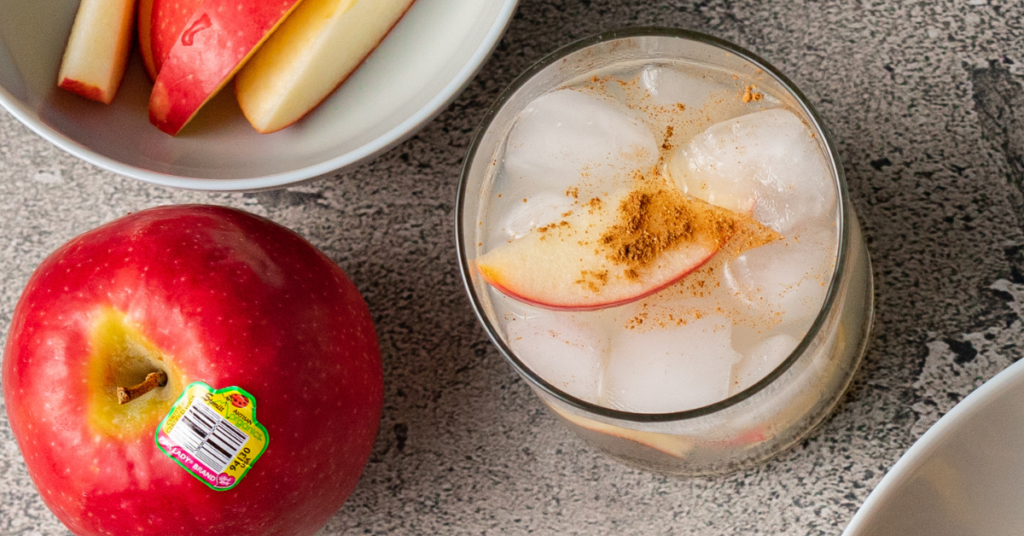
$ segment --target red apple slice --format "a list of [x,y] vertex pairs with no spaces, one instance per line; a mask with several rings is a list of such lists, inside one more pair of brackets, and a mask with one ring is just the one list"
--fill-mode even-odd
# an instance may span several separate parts
[[92,100],[109,103],[113,100],[124,73],[130,49],[135,0],[81,0],[58,75],[58,86]]
[[147,71],[152,79],[156,80],[159,72],[170,51],[192,16],[199,7],[203,0],[139,0],[138,19],[138,34],[140,49]]
[[552,309],[590,310],[623,304],[640,299],[674,283],[702,265],[735,236],[744,236],[750,247],[776,239],[778,234],[758,224],[749,216],[732,212],[686,196],[676,189],[637,190],[605,199],[595,198],[577,207],[560,221],[536,229],[519,239],[494,249],[476,260],[476,265],[485,280],[503,293],[521,301]]
[[235,82],[237,98],[243,112],[255,129],[264,133],[272,132],[290,125],[304,116],[337,88],[377,46],[412,4],[413,0],[305,0],[238,74]]
[[189,20],[159,71],[149,104],[150,122],[165,132],[174,136],[195,114],[234,74],[279,24],[297,6],[299,0],[282,0],[271,2],[260,0],[233,1],[227,0],[204,0]]

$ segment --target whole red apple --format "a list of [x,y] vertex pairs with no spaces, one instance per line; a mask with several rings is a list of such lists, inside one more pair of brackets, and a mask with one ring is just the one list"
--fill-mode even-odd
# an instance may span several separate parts
[[[353,490],[372,449],[382,408],[382,375],[379,349],[369,311],[358,291],[338,266],[294,232],[243,211],[210,206],[171,206],[137,212],[75,238],[48,257],[32,275],[14,313],[3,360],[3,391],[10,422],[30,473],[45,503],[74,534],[247,535],[311,535],[321,528]],[[186,386],[200,380],[215,389],[237,386],[254,398],[255,417],[267,430],[269,445],[234,488],[217,492],[177,464],[156,445],[155,431]],[[137,385],[151,373],[166,373],[165,384],[119,406],[116,388]]]

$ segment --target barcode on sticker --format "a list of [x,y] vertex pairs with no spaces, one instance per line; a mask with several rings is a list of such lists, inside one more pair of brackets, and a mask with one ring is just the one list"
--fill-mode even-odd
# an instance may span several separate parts
[[170,432],[168,436],[196,458],[218,473],[222,473],[249,439],[248,435],[203,403],[197,398]]

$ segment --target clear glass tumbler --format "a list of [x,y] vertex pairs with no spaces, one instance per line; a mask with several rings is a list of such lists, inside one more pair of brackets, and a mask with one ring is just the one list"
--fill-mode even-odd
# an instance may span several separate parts
[[[457,249],[465,285],[478,318],[501,353],[551,410],[582,439],[618,461],[644,469],[672,474],[695,475],[727,472],[766,460],[807,436],[836,405],[850,383],[866,349],[873,312],[873,286],[867,249],[849,197],[838,153],[829,134],[809,102],[789,80],[763,60],[736,45],[695,32],[656,28],[635,28],[608,32],[572,43],[546,57],[523,73],[498,99],[486,115],[466,158],[457,199]],[[685,411],[654,414],[619,411],[580,400],[546,381],[524,364],[505,341],[487,286],[470,261],[480,255],[483,200],[499,164],[499,156],[516,117],[533,99],[583,75],[623,63],[645,60],[682,62],[696,67],[732,71],[757,80],[758,87],[780,99],[785,107],[800,116],[812,131],[834,177],[838,207],[838,248],[835,268],[822,308],[798,347],[772,372],[748,388],[715,404]]]

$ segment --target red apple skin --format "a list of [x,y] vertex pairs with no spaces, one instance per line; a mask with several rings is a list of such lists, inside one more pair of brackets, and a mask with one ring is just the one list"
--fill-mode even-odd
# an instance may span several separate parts
[[[382,372],[378,345],[368,308],[355,287],[336,264],[295,233],[269,221],[238,210],[205,206],[170,206],[131,214],[73,239],[44,260],[31,277],[14,313],[3,360],[3,391],[10,423],[32,478],[48,508],[76,535],[123,534],[211,535],[312,535],[326,523],[355,487],[375,439],[382,406]],[[134,437],[110,437],[91,429],[86,420],[85,362],[89,353],[90,320],[96,310],[111,307],[120,311],[192,381],[201,380],[216,388],[238,386],[255,395],[256,417],[269,431],[269,447],[236,488],[214,492],[160,451],[154,441],[155,426]]]
[[199,7],[202,0],[139,0],[138,34],[140,49],[148,73],[152,80],[156,80],[164,62],[188,21]]
[[76,80],[68,79],[64,79],[59,82],[58,87],[79,95],[85,98],[106,104],[109,104],[112,100],[112,94],[109,99],[105,97],[102,89],[94,85],[87,84]]
[[204,104],[223,87],[259,46],[298,4],[299,0],[277,0],[272,2],[261,0],[204,0],[186,24],[159,70],[150,99],[149,110],[150,122],[166,133],[176,135]]

